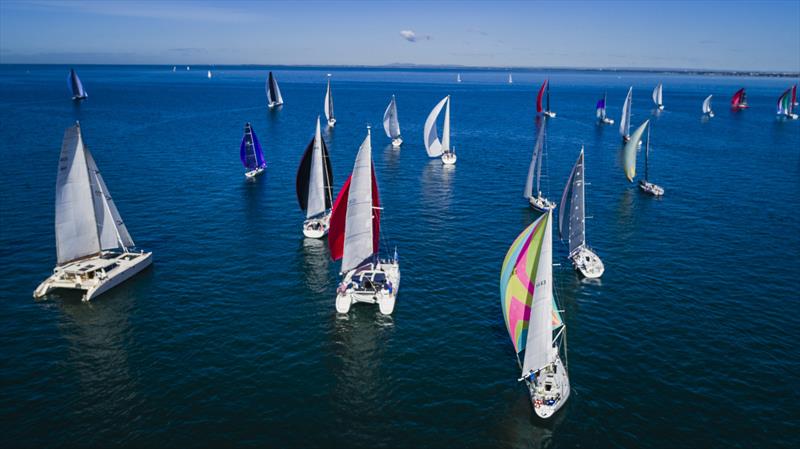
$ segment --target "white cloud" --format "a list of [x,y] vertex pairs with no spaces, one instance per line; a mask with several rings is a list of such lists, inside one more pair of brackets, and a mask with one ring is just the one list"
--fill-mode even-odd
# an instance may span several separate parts
[[401,30],[400,33],[401,37],[405,39],[410,42],[415,42],[417,39],[416,34],[411,30]]

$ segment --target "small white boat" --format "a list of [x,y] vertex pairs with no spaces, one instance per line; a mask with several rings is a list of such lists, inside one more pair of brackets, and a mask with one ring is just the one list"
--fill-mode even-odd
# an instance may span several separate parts
[[[455,164],[457,157],[455,153],[455,148],[450,148],[450,96],[448,95],[439,102],[432,110],[426,120],[424,127],[424,142],[427,153],[429,157],[440,157],[444,165],[451,165]],[[438,136],[436,122],[443,108],[445,108],[442,138],[440,140]]]
[[212,78],[212,73],[209,69],[207,73],[207,78],[210,79]]
[[513,80],[512,75],[510,72],[508,75],[508,84],[513,84]]
[[401,136],[397,109],[395,97],[393,94],[390,102],[385,111],[383,119],[383,126],[386,134],[392,141],[392,146],[395,148],[399,148],[403,142]]
[[273,74],[270,70],[266,85],[266,90],[268,106],[271,109],[275,107],[283,105],[283,101],[282,97],[281,92],[276,79]]
[[373,304],[378,304],[380,312],[385,315],[389,315],[393,312],[400,283],[400,269],[396,250],[393,258],[383,260],[378,257],[380,238],[380,216],[382,211],[377,182],[371,156],[371,144],[369,127],[368,134],[359,149],[351,176],[347,179],[338,196],[333,208],[328,239],[332,260],[342,259],[341,271],[343,278],[338,287],[335,305],[338,313],[348,313],[353,304],[359,302]]
[[614,120],[607,117],[606,110],[607,97],[607,93],[604,93],[604,97],[598,100],[596,107],[596,114],[599,124],[613,125]]
[[336,123],[336,119],[334,115],[334,107],[330,81],[331,75],[330,73],[326,75],[328,76],[326,94],[325,96],[324,111],[327,121],[329,127],[334,127]]
[[459,72],[457,75],[457,83],[461,83],[462,81],[461,75]]
[[663,100],[663,86],[661,82],[659,83],[654,89],[652,95],[653,101],[659,111],[664,109]]
[[[571,172],[562,195],[559,212],[559,235],[562,240],[566,237],[569,244],[569,253],[568,258],[572,261],[574,269],[587,278],[592,279],[601,277],[604,271],[604,266],[601,260],[587,244],[585,234],[585,177],[584,150],[582,146],[580,154]],[[566,211],[569,211],[569,215],[565,217]]]
[[[541,86],[537,96],[537,113],[552,118],[556,117],[556,113],[550,110],[550,92],[549,79],[546,79]],[[545,99],[546,103],[543,108],[543,96]]]
[[630,123],[631,117],[632,95],[632,86],[631,86],[626,96],[625,102],[624,102],[621,115],[619,132],[622,137],[623,143],[627,143],[630,139]]
[[702,107],[703,114],[710,118],[715,116],[714,115],[714,114],[711,107],[711,103],[712,95],[708,95],[703,102]]
[[658,197],[664,195],[664,188],[652,183],[648,181],[649,161],[650,133],[648,128],[649,120],[647,120],[635,130],[631,139],[624,147],[623,162],[625,173],[628,180],[632,182],[636,175],[636,157],[638,146],[635,142],[640,141],[646,127],[648,131],[647,142],[645,153],[645,175],[644,179],[639,181],[639,188],[646,193]]
[[534,209],[540,212],[547,212],[556,208],[556,204],[545,197],[541,190],[541,173],[545,149],[546,137],[546,117],[540,122],[537,117],[538,130],[537,137],[527,176],[523,197],[528,199],[530,206]]
[[321,238],[328,234],[332,204],[332,169],[327,146],[321,134],[320,120],[318,116],[315,133],[305,150],[298,169],[296,181],[296,191],[300,208],[306,212],[306,218],[303,224],[303,234],[309,238]]
[[566,328],[556,303],[552,271],[552,210],[542,215],[519,235],[510,247],[503,262],[500,277],[500,300],[506,326],[516,354],[521,373],[520,382],[525,382],[536,416],[542,419],[549,419],[565,404],[570,394],[568,368],[562,361],[560,348],[566,358]]
[[72,100],[79,101],[88,98],[88,92],[84,88],[82,84],[80,79],[74,69],[70,69],[70,73],[68,77],[68,82],[72,92]]
[[57,249],[57,264],[52,275],[38,286],[33,294],[33,298],[41,298],[58,289],[83,291],[82,301],[89,301],[133,276],[152,263],[152,253],[130,251],[135,245],[119,213],[89,149],[83,143],[80,127],[78,123],[66,130],[62,145],[56,189],[55,229]]
[[267,165],[265,161],[261,145],[250,123],[245,123],[244,133],[240,147],[240,158],[244,166],[247,170],[245,174],[246,178],[252,179],[263,173]]

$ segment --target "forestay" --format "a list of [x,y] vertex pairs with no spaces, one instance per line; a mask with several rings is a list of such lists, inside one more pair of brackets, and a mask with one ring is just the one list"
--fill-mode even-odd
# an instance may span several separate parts
[[371,139],[369,132],[360,147],[355,162],[350,181],[344,235],[344,243],[341,272],[345,273],[360,266],[377,252],[379,227],[373,225],[373,220],[379,220],[379,200],[373,197],[374,189],[374,178],[371,155]]

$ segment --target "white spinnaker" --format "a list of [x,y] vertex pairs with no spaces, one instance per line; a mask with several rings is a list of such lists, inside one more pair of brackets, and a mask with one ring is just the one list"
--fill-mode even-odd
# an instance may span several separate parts
[[309,218],[319,215],[325,212],[325,189],[324,166],[322,151],[322,141],[319,117],[317,121],[313,149],[312,148],[311,164],[309,178],[308,199],[306,217]]
[[630,120],[631,114],[632,92],[632,86],[631,86],[626,97],[622,110],[622,114],[620,122],[620,134],[623,136],[628,136],[630,133]]
[[530,320],[528,326],[528,332],[522,369],[522,373],[526,374],[531,370],[535,371],[547,365],[550,361],[551,349],[553,345],[552,331],[553,309],[552,260],[552,209],[547,214],[547,220],[541,245],[538,266],[536,272],[535,285],[531,307]]
[[442,143],[439,139],[436,128],[436,121],[440,112],[449,98],[449,96],[442,99],[432,110],[426,120],[424,128],[424,141],[427,153],[431,157],[437,157],[443,154],[443,147]]
[[351,178],[346,216],[344,245],[341,272],[345,273],[360,266],[366,260],[373,255],[373,231],[372,220],[373,214],[371,140],[369,130],[367,135],[360,147],[356,158]]
[[703,102],[702,109],[704,114],[708,114],[712,111],[711,107],[711,103],[712,95],[708,95]]
[[331,90],[330,79],[328,79],[327,88],[325,98],[324,111],[327,121],[334,117],[334,112],[332,95]]
[[387,137],[394,139],[400,136],[400,130],[397,110],[395,97],[394,94],[384,114],[383,123],[384,129]]

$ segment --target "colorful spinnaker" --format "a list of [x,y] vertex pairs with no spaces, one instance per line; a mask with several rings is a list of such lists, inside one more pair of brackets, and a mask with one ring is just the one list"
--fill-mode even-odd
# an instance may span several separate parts
[[734,94],[731,100],[731,104],[732,108],[737,109],[743,109],[748,108],[746,97],[746,93],[744,88],[741,88]]
[[[545,79],[537,95],[537,113],[540,114],[551,115],[550,106],[550,98],[549,79]],[[542,104],[544,99],[544,105]]]
[[779,98],[777,102],[776,112],[778,116],[790,118],[797,118],[797,115],[793,113],[794,108],[794,104],[792,96],[795,89],[796,88],[792,87],[786,90]]

